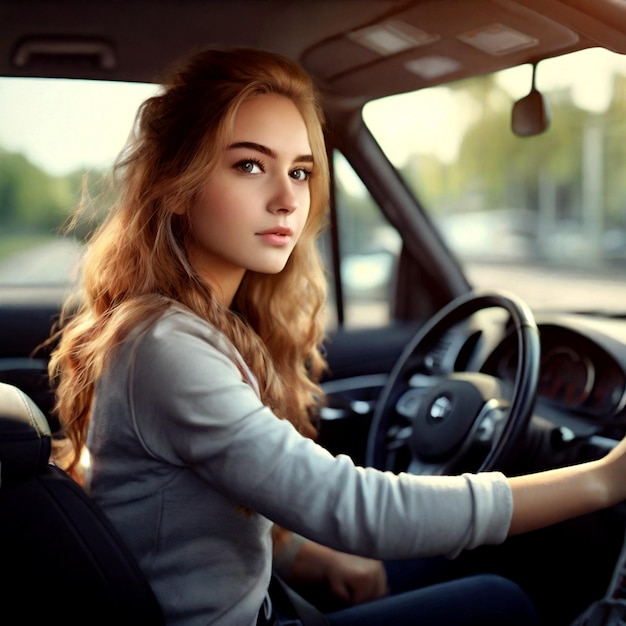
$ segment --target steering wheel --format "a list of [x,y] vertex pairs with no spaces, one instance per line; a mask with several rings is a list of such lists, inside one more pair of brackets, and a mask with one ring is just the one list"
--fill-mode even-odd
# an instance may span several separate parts
[[[396,471],[397,451],[403,448],[408,472],[415,474],[456,474],[465,471],[484,471],[501,467],[510,456],[529,423],[535,401],[539,369],[540,351],[539,333],[530,308],[515,295],[504,292],[470,292],[455,299],[433,316],[413,337],[394,366],[376,404],[367,443],[366,464],[380,469]],[[517,360],[513,388],[507,391],[499,379],[479,372],[454,372],[441,374],[430,369],[430,353],[447,331],[479,311],[494,307],[504,309],[510,315],[510,324],[517,340]]]

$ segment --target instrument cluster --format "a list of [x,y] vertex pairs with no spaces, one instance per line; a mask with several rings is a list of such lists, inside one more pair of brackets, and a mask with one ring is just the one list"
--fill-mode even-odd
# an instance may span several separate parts
[[[541,355],[537,394],[538,398],[549,402],[569,411],[574,411],[598,419],[611,417],[621,409],[626,398],[626,375],[624,369],[612,354],[590,338],[575,331],[557,326],[546,325],[540,328],[541,336]],[[517,354],[516,346],[510,337],[492,354],[483,368],[485,372],[512,383],[516,374]]]

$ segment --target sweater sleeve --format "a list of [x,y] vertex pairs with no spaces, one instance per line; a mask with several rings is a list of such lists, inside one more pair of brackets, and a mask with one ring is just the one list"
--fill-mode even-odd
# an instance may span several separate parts
[[356,466],[347,455],[334,456],[314,442],[301,436],[288,421],[278,419],[260,400],[253,386],[242,376],[245,366],[223,336],[200,320],[178,313],[166,316],[141,337],[134,349],[128,384],[135,430],[148,454],[174,466],[189,467],[212,488],[232,500],[253,509],[278,524],[312,540],[346,552],[387,559],[435,555],[453,556],[465,549],[502,542],[506,537],[512,512],[512,496],[506,478],[498,472],[446,477],[396,474]]

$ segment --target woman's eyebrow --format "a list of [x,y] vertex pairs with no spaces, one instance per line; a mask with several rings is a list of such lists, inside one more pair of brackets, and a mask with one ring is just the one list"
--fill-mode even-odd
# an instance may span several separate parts
[[[241,149],[239,148],[250,149],[259,152],[271,158],[276,158],[277,156],[276,152],[267,146],[253,142],[242,141],[234,143],[228,146],[228,149]],[[310,154],[298,155],[294,160],[294,162],[313,162],[313,156]]]

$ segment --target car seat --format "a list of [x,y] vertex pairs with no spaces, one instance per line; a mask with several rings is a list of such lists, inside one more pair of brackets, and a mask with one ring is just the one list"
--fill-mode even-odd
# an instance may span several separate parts
[[96,504],[72,478],[50,462],[52,437],[46,418],[32,400],[18,388],[10,384],[0,383],[0,565],[3,576],[0,622],[35,625],[59,622],[67,626],[162,626],[164,622],[160,607],[148,583],[128,550]]

